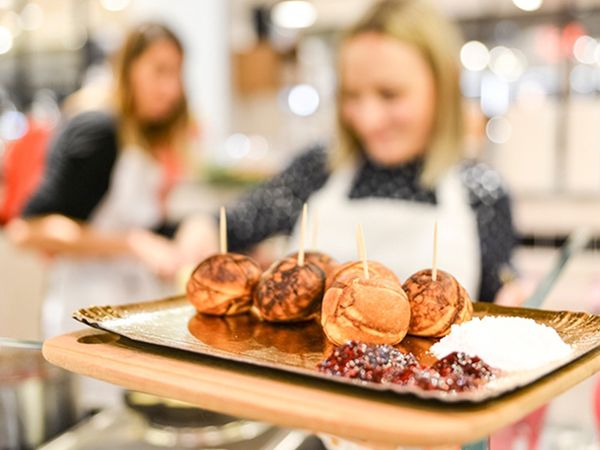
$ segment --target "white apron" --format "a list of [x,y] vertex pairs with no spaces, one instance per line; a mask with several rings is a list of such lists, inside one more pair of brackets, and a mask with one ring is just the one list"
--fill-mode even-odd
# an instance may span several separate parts
[[[452,274],[465,288],[474,300],[478,292],[480,277],[480,247],[475,214],[469,204],[467,191],[462,184],[456,168],[449,171],[440,182],[436,191],[438,205],[403,200],[379,198],[349,199],[348,195],[356,173],[356,167],[348,165],[333,172],[326,184],[309,198],[309,210],[318,213],[318,230],[317,249],[330,255],[340,262],[358,259],[355,232],[357,223],[363,227],[368,258],[382,263],[394,271],[403,281],[416,271],[431,267],[433,250],[433,222],[438,221],[438,268]],[[297,250],[299,231],[297,223],[290,241],[290,250]]]
[[[70,317],[73,311],[91,305],[97,305],[127,303],[158,298],[173,294],[174,287],[161,281],[143,265],[132,257],[96,258],[81,258],[61,257],[53,261],[47,294],[42,309],[42,330],[45,337],[50,337],[77,329],[82,326]],[[124,232],[134,227],[143,228],[152,228],[161,222],[160,190],[162,183],[162,171],[159,163],[140,149],[129,148],[120,152],[114,167],[108,192],[89,221],[89,226],[99,230],[110,232]]]

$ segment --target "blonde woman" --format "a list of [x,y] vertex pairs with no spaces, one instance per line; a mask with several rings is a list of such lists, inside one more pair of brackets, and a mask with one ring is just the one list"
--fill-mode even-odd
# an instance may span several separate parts
[[60,334],[78,326],[70,317],[73,310],[93,304],[115,303],[154,298],[171,293],[172,286],[162,280],[174,274],[179,264],[179,255],[174,246],[165,236],[171,234],[172,228],[165,221],[164,198],[177,179],[184,146],[190,130],[190,120],[182,82],[183,48],[177,37],[165,26],[150,23],[136,27],[127,37],[121,50],[116,56],[112,102],[105,110],[84,112],[69,120],[57,136],[51,148],[42,184],[24,210],[23,217],[9,224],[7,232],[17,244],[53,255],[49,286],[42,313],[42,331],[45,336]]
[[454,27],[429,4],[419,0],[386,0],[375,5],[358,24],[347,33],[341,42],[338,65],[338,111],[339,133],[331,149],[316,147],[299,157],[281,174],[248,194],[228,210],[228,231],[232,249],[244,249],[273,234],[292,233],[290,247],[295,247],[299,211],[306,200],[319,217],[318,247],[340,261],[355,259],[354,230],[358,222],[364,226],[369,257],[392,267],[402,279],[431,264],[433,223],[437,220],[439,225],[439,266],[455,275],[475,299],[493,301],[501,285],[500,270],[509,263],[514,240],[509,197],[498,175],[483,164],[463,161],[463,116],[459,80],[459,37]]

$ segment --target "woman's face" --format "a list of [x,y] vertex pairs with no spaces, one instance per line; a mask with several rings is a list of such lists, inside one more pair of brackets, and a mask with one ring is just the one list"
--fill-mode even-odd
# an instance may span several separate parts
[[435,92],[433,75],[427,62],[415,47],[379,33],[372,32],[360,34],[347,40],[341,50],[341,113],[343,122],[349,127],[361,143],[369,159],[380,165],[389,166],[405,163],[425,152],[434,122]]
[[183,61],[182,54],[174,43],[167,39],[161,39],[151,44],[132,64],[130,74],[130,85],[133,92],[134,111],[138,119],[147,122],[158,122],[168,118],[180,102],[183,94],[182,73],[182,65]]

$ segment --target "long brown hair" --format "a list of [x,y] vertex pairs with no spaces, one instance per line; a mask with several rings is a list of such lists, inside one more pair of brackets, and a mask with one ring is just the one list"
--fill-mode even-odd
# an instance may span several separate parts
[[163,24],[149,22],[138,26],[129,33],[114,60],[115,83],[113,97],[113,107],[118,118],[120,139],[123,146],[136,145],[150,152],[155,146],[168,145],[180,151],[184,145],[190,125],[190,117],[187,100],[183,91],[179,103],[174,109],[170,116],[158,123],[144,124],[136,118],[134,108],[133,90],[130,85],[130,74],[132,65],[152,44],[165,39],[174,44],[183,57],[184,47],[178,37],[168,28]]
[[[459,55],[461,39],[460,34],[454,25],[425,0],[384,0],[375,4],[357,24],[347,32],[342,42],[363,33],[375,32],[414,46],[425,58],[433,75],[436,94],[436,103],[434,123],[425,158],[425,164],[421,179],[423,185],[433,187],[445,170],[462,157],[463,147],[464,123],[462,100],[460,89],[460,72]],[[342,120],[340,103],[338,94],[338,148],[332,159],[333,165],[338,165],[342,161],[357,154],[361,151],[358,139],[350,128]]]

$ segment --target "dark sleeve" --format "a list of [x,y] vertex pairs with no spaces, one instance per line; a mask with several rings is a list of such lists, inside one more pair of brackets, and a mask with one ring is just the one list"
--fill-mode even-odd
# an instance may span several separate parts
[[481,255],[481,279],[478,300],[492,302],[502,285],[501,272],[512,269],[511,257],[517,241],[512,218],[512,213],[510,196],[504,186],[500,177],[495,171],[483,164],[470,163],[463,172],[463,179],[469,191],[471,205],[476,213]]
[[227,208],[228,242],[232,251],[242,250],[272,235],[290,233],[300,213],[303,203],[307,201],[311,194],[322,187],[329,175],[327,167],[327,155],[321,147],[312,149],[296,158],[289,167],[269,181],[252,190],[241,198],[237,203]]
[[156,233],[164,237],[169,238],[174,238],[178,228],[181,223],[179,222],[163,222],[156,226],[152,230],[152,232]]
[[99,112],[85,112],[70,120],[54,139],[49,152],[43,177],[40,186],[26,205],[22,215],[28,217],[57,213],[82,221],[87,220],[108,189],[112,170],[117,156],[117,133],[114,119],[107,114]]

